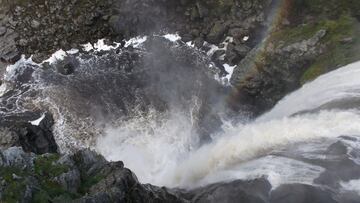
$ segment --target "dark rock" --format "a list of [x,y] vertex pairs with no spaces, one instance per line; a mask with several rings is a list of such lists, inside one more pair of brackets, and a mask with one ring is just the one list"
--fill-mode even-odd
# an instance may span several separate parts
[[58,149],[54,138],[52,132],[52,130],[53,120],[51,116],[52,115],[46,114],[44,118],[39,124],[38,126],[32,125],[30,123],[26,124],[20,124],[24,126],[18,127],[20,128],[16,130],[18,134],[20,144],[24,150],[24,151],[33,152],[37,154],[52,153],[56,153]]
[[28,40],[24,39],[20,39],[22,40],[19,40],[18,44],[19,42],[19,46],[23,46],[24,47],[28,44]]
[[208,16],[210,11],[209,10],[204,4],[202,1],[197,1],[196,4],[197,9],[200,17],[203,18],[207,17]]
[[268,197],[271,187],[270,183],[266,179],[258,179],[246,181],[239,180],[228,183],[219,183],[215,184],[191,191],[191,192],[187,198],[192,202],[207,203],[214,203],[218,202],[227,203],[237,202],[258,203],[265,203],[269,201]]
[[229,35],[235,38],[236,39],[241,39],[248,34],[248,31],[242,28],[233,28],[229,30]]
[[58,67],[58,71],[62,74],[65,75],[69,75],[73,73],[74,72],[74,68],[73,64],[69,63],[67,63],[63,65]]
[[31,27],[35,29],[39,28],[40,24],[41,23],[36,20],[32,20],[31,23]]
[[32,60],[36,63],[40,63],[47,59],[48,57],[46,54],[42,53],[36,53],[38,54],[34,54],[32,57]]
[[[326,34],[326,30],[319,30],[315,35],[308,39],[296,42],[288,45],[280,44],[276,48],[272,43],[268,44],[266,48],[259,46],[250,51],[244,59],[240,61],[235,69],[230,82],[237,88],[235,97],[233,101],[242,98],[247,98],[246,100],[252,105],[256,106],[260,113],[271,107],[285,95],[295,89],[300,85],[299,76],[304,71],[304,67],[319,56],[323,51],[320,41]],[[235,103],[229,105],[232,106],[237,104]],[[235,109],[239,107],[234,107]]]
[[6,27],[0,26],[0,37],[4,35],[6,33],[7,29]]
[[56,65],[55,65],[58,72],[63,75],[69,75],[74,73],[75,69],[75,68],[78,64],[78,62],[75,58],[71,57],[66,57],[64,60],[56,62]]
[[318,203],[337,203],[337,201],[332,197],[333,195],[331,191],[314,186],[307,185],[301,184],[287,184],[289,185],[284,185],[280,186],[271,192],[271,196],[270,201],[272,203],[307,203],[311,202]]
[[188,42],[193,40],[193,36],[190,34],[184,34],[183,36],[182,34],[181,40],[185,42]]
[[[97,202],[101,203],[112,202],[187,202],[169,189],[148,185],[143,185],[139,183],[135,175],[120,162],[110,163],[104,160],[104,158],[89,150],[79,151],[73,156],[66,155],[62,156],[55,154],[35,155],[31,153],[26,153],[20,148],[11,148],[0,152],[0,171],[7,170],[14,177],[10,183],[6,175],[0,172],[0,180],[4,180],[0,187],[0,194],[6,194],[0,196],[1,201],[7,200],[9,189],[16,189],[16,195],[12,198],[24,202]],[[18,187],[18,185],[26,185],[26,187]]]
[[201,48],[202,47],[204,43],[204,39],[200,37],[199,37],[195,39],[194,42],[195,46],[199,48]]
[[6,127],[2,127],[1,129],[0,127],[0,145],[1,147],[6,149],[7,148],[11,148],[9,147],[16,146],[19,142],[19,138],[15,132]]
[[220,43],[226,32],[228,27],[223,22],[219,21],[217,23],[216,21],[214,25],[211,29],[209,33],[206,37],[206,40],[211,43],[213,44],[217,44]]
[[241,60],[250,52],[251,48],[243,44],[236,45],[234,44],[229,44],[227,49],[226,52],[226,60],[231,64],[236,64]]
[[53,136],[52,132],[53,120],[51,114],[45,114],[42,120],[38,122],[38,125],[33,125],[28,121],[33,119],[36,117],[32,116],[28,118],[24,115],[16,115],[12,118],[6,118],[0,122],[0,128],[2,136],[0,140],[0,147],[7,148],[15,146],[22,147],[24,151],[28,152],[32,152],[37,154],[52,153],[56,153],[58,148]]

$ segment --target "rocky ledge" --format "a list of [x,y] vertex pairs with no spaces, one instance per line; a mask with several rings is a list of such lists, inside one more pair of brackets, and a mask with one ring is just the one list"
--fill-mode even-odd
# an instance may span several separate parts
[[341,202],[352,202],[358,197],[348,194],[338,198],[332,191],[315,186],[300,184],[286,184],[271,191],[271,184],[264,178],[245,181],[241,180],[225,183],[219,183],[188,191],[154,186],[147,184],[142,184],[137,180],[136,175],[126,168],[122,162],[108,162],[101,156],[89,150],[82,150],[70,155],[49,154],[37,155],[33,153],[26,153],[20,148],[15,147],[0,151],[0,200],[4,202],[78,202],[91,203],[118,202],[167,202],[171,203],[178,202],[202,202],[213,203],[218,202],[227,203],[236,202],[259,203],[279,203],[296,202],[303,203],[311,201],[332,203]]

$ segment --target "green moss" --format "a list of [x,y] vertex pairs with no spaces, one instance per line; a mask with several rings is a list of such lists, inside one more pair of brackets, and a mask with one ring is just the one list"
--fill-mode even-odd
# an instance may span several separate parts
[[[5,179],[6,185],[5,189],[3,192],[2,201],[11,203],[14,202],[19,202],[20,198],[25,191],[27,183],[28,183],[26,177],[29,173],[25,170],[21,170],[15,167],[0,167],[0,178],[1,176],[4,181]],[[13,174],[22,178],[19,179],[15,179],[13,178]]]
[[[313,64],[308,67],[304,73],[301,79],[301,83],[303,84],[321,75],[338,67],[340,67],[358,60],[360,60],[360,37],[359,23],[354,19],[348,16],[342,16],[341,18],[335,21],[333,20],[328,20],[323,24],[328,31],[328,35],[323,39],[323,43],[327,45],[326,52],[316,59]],[[352,42],[342,42],[346,38],[352,39]]]
[[58,176],[64,173],[68,172],[69,168],[67,166],[60,164],[55,164],[55,162],[61,157],[57,154],[50,154],[52,155],[39,156],[35,161],[35,174],[41,177],[45,177],[50,178]]
[[82,194],[84,194],[88,192],[91,187],[101,181],[101,180],[105,178],[105,176],[101,174],[96,174],[98,175],[81,178],[84,180],[82,180],[82,184],[80,185],[79,192]]
[[[360,59],[360,29],[359,31],[360,23],[352,16],[350,12],[346,12],[347,9],[343,8],[340,5],[342,11],[341,15],[334,19],[333,19],[327,15],[323,14],[317,17],[317,22],[310,23],[281,29],[277,29],[276,31],[272,32],[268,40],[270,42],[276,46],[281,41],[286,45],[301,41],[301,40],[308,39],[315,35],[319,30],[323,29],[327,31],[326,36],[320,42],[325,46],[324,53],[320,56],[307,67],[301,77],[300,82],[303,84],[327,72],[336,68],[358,60]],[[318,0],[311,6],[316,10],[317,3],[322,3],[322,0]],[[352,42],[343,42],[345,38],[352,39]]]
[[286,44],[290,44],[304,39],[308,39],[315,35],[319,30],[323,29],[327,30],[327,34],[322,41],[333,43],[331,42],[337,42],[345,37],[352,36],[354,28],[356,21],[355,19],[346,14],[340,17],[339,19],[335,20],[330,20],[325,18],[323,19],[319,19],[317,23],[304,24],[294,27],[290,27],[280,30],[273,32],[269,38],[270,42],[277,42],[282,41]]
[[68,166],[56,163],[61,156],[57,154],[50,154],[40,156],[36,158],[34,163],[35,167],[35,175],[37,179],[38,179],[40,183],[41,189],[37,191],[34,195],[34,202],[47,202],[52,201],[57,198],[67,197],[72,199],[80,196],[77,194],[73,194],[67,191],[58,183],[54,181],[54,178],[60,175],[69,171],[69,167]]

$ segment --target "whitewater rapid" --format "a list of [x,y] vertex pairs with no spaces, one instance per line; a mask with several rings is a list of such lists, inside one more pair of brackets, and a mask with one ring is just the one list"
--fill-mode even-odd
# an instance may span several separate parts
[[[280,156],[274,156],[273,153],[279,150],[285,149],[295,143],[302,143],[311,156],[319,156],[310,153],[321,146],[326,148],[340,136],[345,135],[360,135],[360,113],[357,108],[329,108],[314,110],[329,103],[346,99],[355,99],[359,96],[360,80],[360,61],[322,76],[289,95],[279,102],[272,110],[250,123],[233,125],[225,122],[222,133],[214,135],[211,143],[200,146],[193,131],[190,119],[178,112],[172,112],[162,122],[157,122],[149,118],[137,118],[127,122],[120,127],[115,128],[109,127],[106,134],[97,141],[96,149],[110,160],[122,160],[128,168],[134,171],[142,182],[171,187],[191,188],[218,182],[239,179],[247,179],[266,176],[274,187],[286,183],[302,183],[311,184],[325,169],[319,166]],[[327,143],[326,147],[321,145]]]
[[[212,135],[209,143],[202,142],[197,131],[197,114],[201,101],[195,96],[186,104],[186,108],[172,108],[164,112],[150,109],[147,113],[140,113],[120,121],[97,123],[99,114],[89,114],[89,108],[80,108],[85,105],[92,107],[90,101],[104,100],[104,104],[109,106],[114,116],[118,116],[116,101],[123,99],[117,97],[115,102],[107,100],[115,96],[121,88],[113,90],[113,83],[102,84],[106,81],[120,81],[124,74],[108,68],[109,56],[105,56],[78,57],[79,64],[77,77],[60,75],[46,69],[34,68],[38,65],[30,59],[24,58],[14,65],[8,67],[5,80],[10,81],[0,86],[0,97],[6,94],[22,73],[33,68],[34,81],[26,82],[24,87],[41,92],[41,96],[34,100],[30,98],[29,104],[42,104],[50,109],[56,120],[53,132],[61,149],[68,147],[89,147],[104,155],[106,159],[113,161],[123,161],[126,167],[132,170],[142,183],[149,183],[160,186],[187,188],[192,188],[225,181],[266,177],[274,188],[282,184],[293,183],[315,184],[315,180],[329,169],[322,165],[313,164],[320,160],[331,161],[340,157],[329,156],[326,151],[333,144],[339,141],[347,144],[348,158],[360,165],[360,157],[354,157],[350,151],[354,149],[360,150],[360,114],[358,106],[360,99],[360,61],[323,75],[282,99],[273,109],[253,121],[235,124],[231,121],[224,119],[221,131]],[[119,42],[112,46],[106,45],[101,39],[98,43],[84,45],[85,50],[96,54],[118,48]],[[63,60],[66,55],[80,54],[79,50],[59,51],[47,60],[50,64]],[[341,187],[360,192],[357,186],[358,179],[338,182]],[[126,42],[125,46],[141,47],[148,38],[139,37]],[[97,82],[97,92],[90,99],[77,94],[79,86],[84,93],[94,92],[92,81]],[[29,101],[27,97],[15,97],[20,107],[16,110],[22,113],[24,101]],[[165,38],[179,46],[176,42],[180,38],[176,35],[164,35]],[[74,120],[76,113],[84,116],[85,120]],[[352,142],[345,141],[339,136],[351,136]],[[36,126],[41,118],[28,121]],[[96,138],[95,142],[87,142],[92,135]],[[225,67],[229,73],[235,67]],[[296,157],[288,157],[293,153]],[[313,161],[303,161],[309,158]]]

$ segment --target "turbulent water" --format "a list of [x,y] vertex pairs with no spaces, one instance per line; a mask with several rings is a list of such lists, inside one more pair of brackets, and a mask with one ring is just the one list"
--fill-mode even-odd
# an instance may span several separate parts
[[[326,150],[331,144],[343,139],[339,136],[345,135],[353,136],[354,140],[347,140],[349,151],[360,144],[356,135],[360,135],[360,114],[356,106],[344,109],[343,105],[336,105],[325,107],[332,102],[338,102],[342,100],[352,101],[356,104],[358,94],[360,67],[360,63],[355,63],[327,74],[308,84],[283,99],[269,112],[249,123],[234,126],[227,122],[223,127],[224,131],[220,134],[214,135],[212,143],[197,148],[197,140],[190,130],[191,122],[188,118],[175,113],[159,125],[152,123],[152,118],[142,118],[131,120],[119,128],[109,128],[106,135],[98,140],[97,149],[108,158],[112,160],[123,160],[139,176],[142,181],[161,185],[181,187],[194,187],[216,182],[267,176],[274,187],[286,183],[305,183],[310,184],[326,170],[323,166],[314,164],[302,160],[333,159],[326,154]],[[353,181],[342,185],[351,187]],[[295,154],[295,157],[288,157],[289,154]],[[360,162],[355,156],[356,162]]]
[[[97,50],[93,56],[76,56],[78,65],[74,76],[64,76],[49,68],[33,68],[38,65],[29,60],[24,60],[13,66],[8,67],[4,83],[0,88],[2,102],[14,102],[18,105],[1,110],[1,114],[6,115],[10,112],[20,113],[28,109],[38,109],[45,106],[53,113],[56,121],[54,132],[58,143],[63,151],[70,147],[92,147],[110,160],[122,160],[138,177],[142,182],[171,187],[191,188],[218,182],[239,179],[249,179],[259,177],[266,177],[274,187],[287,183],[300,183],[324,185],[340,191],[350,190],[360,193],[358,185],[360,174],[356,172],[360,163],[360,113],[358,108],[360,81],[360,62],[352,64],[322,76],[281,100],[272,110],[255,120],[236,124],[227,118],[223,117],[221,129],[211,134],[211,141],[203,142],[196,128],[201,104],[201,94],[196,94],[185,99],[178,94],[197,89],[190,85],[185,89],[180,88],[192,82],[196,83],[198,78],[192,78],[182,84],[171,86],[174,78],[164,79],[167,82],[148,90],[158,90],[165,100],[171,95],[180,97],[171,100],[168,110],[160,111],[154,103],[145,102],[138,89],[132,89],[128,87],[134,79],[129,75],[119,61],[114,59],[115,54],[101,53]],[[127,91],[137,92],[129,99],[130,103],[119,104],[128,92],[122,90],[125,86]],[[145,42],[146,38],[126,42],[136,47]],[[166,84],[170,88],[177,88],[175,95],[161,88]],[[125,107],[131,108],[135,112],[125,112],[133,116],[123,117]],[[28,70],[33,78],[21,77]],[[165,37],[172,41],[178,39],[172,35]],[[150,105],[146,112],[140,111],[145,105]],[[33,94],[42,95],[35,100],[31,99]],[[105,46],[109,50],[104,44],[100,43],[95,49],[100,49]],[[64,57],[62,52],[57,55],[61,61]],[[92,50],[91,45],[86,45],[86,51]],[[329,174],[336,175],[331,179],[327,178]],[[17,89],[18,94],[9,93]],[[345,173],[341,167],[349,169]],[[119,64],[113,69],[113,63]],[[156,80],[164,80],[160,78],[156,75]],[[344,148],[346,154],[340,154]],[[180,103],[183,98],[186,104]],[[77,53],[73,50],[70,55]],[[17,83],[22,80],[20,87]]]

